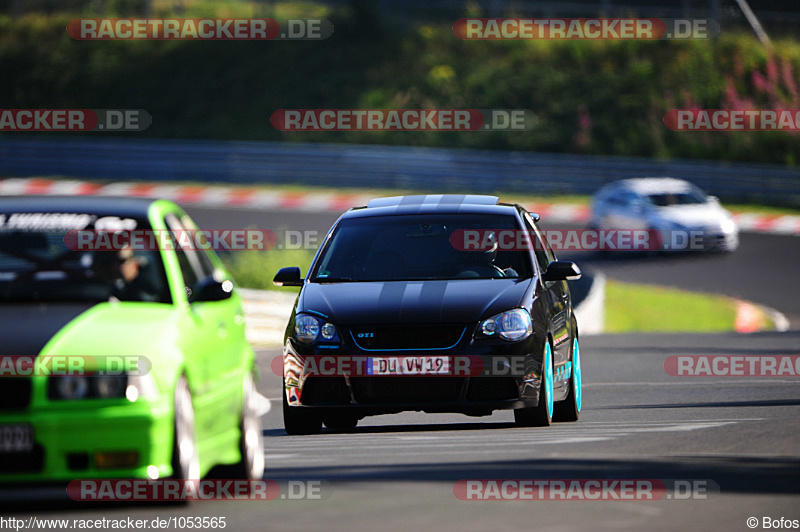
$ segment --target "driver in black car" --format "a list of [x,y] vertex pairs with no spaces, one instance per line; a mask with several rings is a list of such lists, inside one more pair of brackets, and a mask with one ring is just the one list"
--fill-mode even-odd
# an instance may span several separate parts
[[458,277],[501,278],[517,277],[520,275],[512,268],[501,268],[495,264],[498,250],[498,244],[497,237],[494,231],[490,231],[485,237],[491,244],[490,249],[483,249],[472,251],[462,251],[461,254],[463,263],[462,270],[458,273]]

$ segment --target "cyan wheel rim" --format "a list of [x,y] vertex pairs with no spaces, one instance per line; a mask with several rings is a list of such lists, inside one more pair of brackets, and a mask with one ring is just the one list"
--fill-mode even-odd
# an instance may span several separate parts
[[553,400],[553,370],[551,360],[551,356],[552,356],[550,344],[546,343],[544,362],[545,366],[544,376],[545,374],[545,384],[546,404],[548,415],[548,417],[552,417],[554,405]]
[[578,339],[576,338],[573,345],[573,391],[575,395],[575,400],[576,410],[580,413],[582,402],[582,378],[579,346]]

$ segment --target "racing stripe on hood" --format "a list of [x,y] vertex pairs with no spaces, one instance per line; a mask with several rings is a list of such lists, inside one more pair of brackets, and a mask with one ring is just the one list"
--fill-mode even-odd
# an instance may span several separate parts
[[383,283],[378,296],[378,308],[395,309],[397,321],[412,319],[420,321],[438,321],[442,319],[444,297],[450,281],[435,283],[427,283],[419,282],[399,282]]
[[450,284],[449,280],[442,283],[423,283],[419,296],[420,306],[426,311],[418,312],[423,321],[439,321],[444,319],[443,312],[443,306],[445,299],[445,294]]
[[475,279],[471,280],[441,280],[374,282],[310,283],[304,286],[297,308],[298,312],[320,312],[333,322],[342,326],[433,322],[464,323],[476,321],[491,314],[501,312],[518,306],[531,283],[531,279]]
[[70,322],[91,308],[95,304],[81,303],[48,303],[44,304],[32,303],[24,304],[0,304],[0,322],[3,326],[0,330],[0,355],[7,356],[37,356],[50,339]]
[[408,283],[406,282],[393,282],[391,283],[381,283],[382,285],[379,293],[378,294],[378,307],[384,309],[393,309],[396,313],[396,317],[387,314],[387,318],[400,320],[402,306],[396,303],[403,301]]

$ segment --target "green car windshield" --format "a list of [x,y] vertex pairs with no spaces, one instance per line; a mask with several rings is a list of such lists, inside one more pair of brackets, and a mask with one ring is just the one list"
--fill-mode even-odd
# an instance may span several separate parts
[[[516,218],[510,215],[482,214],[421,214],[347,218],[340,222],[326,247],[322,250],[310,281],[322,283],[330,282],[517,278],[531,277],[532,268],[529,249],[513,246],[497,246],[495,241],[508,236],[504,241],[514,241],[519,230]],[[464,245],[465,235],[474,236],[479,244],[468,250]]]
[[[64,240],[69,231],[26,227],[2,227],[0,231],[0,302],[98,302],[111,300],[151,302],[169,302],[170,298],[163,267],[159,253],[153,250],[119,251],[78,250],[70,248]],[[138,220],[138,229],[147,229],[150,225],[144,220]]]

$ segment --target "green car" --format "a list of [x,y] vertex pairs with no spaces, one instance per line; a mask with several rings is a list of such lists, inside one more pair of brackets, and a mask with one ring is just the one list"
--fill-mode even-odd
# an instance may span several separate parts
[[0,482],[4,485],[99,478],[200,479],[214,469],[226,478],[261,479],[264,467],[263,440],[259,417],[263,399],[256,392],[257,369],[254,352],[245,339],[242,302],[215,252],[184,211],[170,201],[135,198],[59,197],[0,197]]

